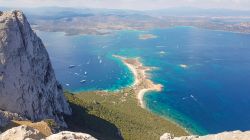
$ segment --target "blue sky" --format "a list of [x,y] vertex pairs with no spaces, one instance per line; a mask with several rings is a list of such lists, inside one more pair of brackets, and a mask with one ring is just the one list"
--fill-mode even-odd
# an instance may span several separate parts
[[208,8],[219,8],[245,10],[250,10],[250,0],[0,0],[0,6],[22,7],[28,7],[49,6],[53,6],[74,7],[80,7],[85,8],[83,7],[94,8],[102,8],[123,9],[146,10],[153,9],[161,9],[175,7],[187,7]]

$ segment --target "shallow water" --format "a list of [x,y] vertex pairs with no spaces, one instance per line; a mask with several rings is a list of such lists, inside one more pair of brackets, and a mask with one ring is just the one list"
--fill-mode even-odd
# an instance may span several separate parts
[[[158,67],[159,68],[151,73],[151,77],[154,82],[164,85],[164,90],[159,93],[147,93],[144,98],[148,109],[157,114],[172,119],[192,132],[201,134],[221,132],[227,130],[250,130],[250,35],[200,29],[189,27],[176,27],[168,29],[158,29],[144,32],[134,31],[126,31],[114,32],[114,34],[105,36],[83,35],[77,36],[66,36],[62,33],[42,32],[37,32],[44,42],[48,50],[58,79],[64,86],[68,90],[72,91],[95,90],[115,90],[130,85],[133,81],[132,73],[118,60],[112,57],[112,53],[129,57],[141,57],[142,62],[148,66]],[[159,36],[155,39],[143,40],[138,39],[139,34],[148,33]],[[67,68],[71,65],[77,65],[73,68]],[[86,80],[86,82],[80,83],[81,80]],[[84,74],[86,70],[87,74]]]

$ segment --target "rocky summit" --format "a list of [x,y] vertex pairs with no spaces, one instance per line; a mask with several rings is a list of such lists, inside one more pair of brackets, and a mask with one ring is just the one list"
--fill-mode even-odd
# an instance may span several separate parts
[[59,133],[51,135],[47,137],[46,137],[41,133],[37,130],[31,127],[30,127],[23,125],[22,126],[16,127],[13,128],[8,130],[1,134],[0,135],[0,140],[97,140],[97,139],[88,134],[84,133],[76,133],[67,131],[63,131]]
[[64,96],[62,86],[57,81],[47,52],[44,45],[39,37],[35,34],[23,13],[19,11],[14,11],[10,12],[0,12],[0,98],[0,110],[14,112],[12,113],[17,113],[32,121],[37,121],[45,119],[54,119],[60,126],[66,126],[62,115],[65,114],[71,115],[71,110]]

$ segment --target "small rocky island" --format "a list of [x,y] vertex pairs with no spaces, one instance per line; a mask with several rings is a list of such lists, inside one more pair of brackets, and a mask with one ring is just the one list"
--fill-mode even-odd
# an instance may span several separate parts
[[152,34],[141,34],[140,36],[139,34],[139,39],[142,40],[154,39],[158,37],[157,36]]

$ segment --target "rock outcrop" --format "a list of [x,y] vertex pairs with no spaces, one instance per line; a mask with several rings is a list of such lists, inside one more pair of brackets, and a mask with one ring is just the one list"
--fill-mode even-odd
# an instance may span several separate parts
[[27,139],[32,140],[96,140],[95,138],[88,134],[82,133],[76,133],[67,131],[63,131],[57,134],[54,134],[48,137],[46,137],[39,132],[38,130],[34,129],[31,127],[26,126],[22,125],[23,126],[15,127],[13,128],[8,130],[1,134],[0,135],[0,140],[23,140]]
[[11,122],[11,120],[23,121],[27,119],[23,117],[16,113],[12,113],[7,111],[4,111],[0,110],[0,127],[4,127]]
[[170,134],[169,133],[165,133],[165,134],[161,136],[160,140],[250,140],[250,131],[243,132],[239,131],[234,131],[230,132],[226,132],[215,134],[208,135],[202,136],[188,136],[178,137],[174,137]]
[[20,114],[30,120],[37,121],[44,119],[54,119],[60,126],[66,126],[62,116],[64,114],[71,115],[71,110],[63,94],[62,86],[57,81],[47,52],[41,40],[33,31],[23,13],[19,11],[14,11],[10,12],[0,12],[0,109]]
[[57,134],[54,134],[46,138],[46,140],[64,140],[62,139],[69,140],[98,140],[96,139],[90,135],[89,134],[81,133],[71,132],[67,131],[63,131]]
[[6,131],[1,134],[0,135],[0,140],[23,140],[27,139],[34,140],[39,140],[44,138],[44,136],[37,130],[27,126],[18,126],[20,127],[15,127]]

